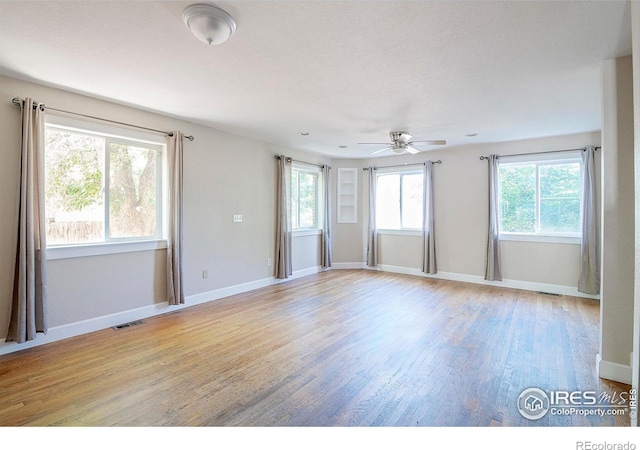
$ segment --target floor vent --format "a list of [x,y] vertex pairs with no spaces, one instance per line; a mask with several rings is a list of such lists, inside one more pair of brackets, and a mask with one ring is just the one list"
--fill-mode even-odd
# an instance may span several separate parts
[[553,293],[538,291],[539,294],[548,295],[553,296],[562,297],[562,294]]
[[115,330],[118,330],[134,326],[143,324],[145,323],[141,320],[137,320],[135,321],[134,321],[122,324],[115,326],[111,327]]

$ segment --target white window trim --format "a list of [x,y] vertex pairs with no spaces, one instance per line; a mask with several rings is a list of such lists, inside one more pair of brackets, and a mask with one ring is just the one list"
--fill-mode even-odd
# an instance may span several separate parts
[[295,230],[291,233],[293,233],[293,237],[300,237],[317,235],[321,235],[323,230],[321,229],[298,229],[300,230]]
[[146,241],[142,240],[129,242],[103,243],[94,243],[70,245],[47,247],[47,260],[55,260],[82,257],[97,256],[102,255],[155,250],[167,248],[167,240],[162,240],[155,239]]
[[422,230],[418,229],[411,229],[408,228],[404,229],[378,229],[376,230],[379,235],[392,235],[413,236],[422,236]]
[[51,125],[59,128],[63,128],[80,133],[87,133],[113,138],[119,138],[131,141],[136,141],[141,143],[157,145],[166,145],[166,136],[153,134],[151,131],[147,132],[125,128],[118,127],[89,119],[83,120],[74,119],[64,115],[46,113],[45,125]]
[[552,153],[547,153],[516,155],[518,154],[501,156],[499,158],[499,164],[512,164],[510,163],[519,164],[529,162],[548,162],[557,163],[565,161],[573,161],[577,159],[581,159],[582,150],[577,150],[573,151]]
[[[526,163],[535,163],[539,165],[580,162],[581,166],[581,170],[585,170],[582,166],[582,150],[543,154],[519,155],[500,156],[499,165],[518,165]],[[557,234],[540,232],[536,233],[506,232],[499,232],[499,239],[505,241],[537,242],[546,243],[580,244],[582,238],[580,233]],[[536,176],[536,191],[539,191],[538,180]],[[536,198],[540,193],[536,192]],[[540,212],[536,211],[536,215]]]
[[166,232],[167,228],[166,208],[164,202],[167,197],[166,148],[166,136],[160,134],[156,135],[151,132],[146,132],[125,128],[116,127],[99,121],[87,120],[79,120],[68,116],[62,113],[51,114],[47,113],[45,120],[45,125],[74,132],[103,136],[112,141],[120,140],[160,147],[159,151],[163,162],[158,172],[162,177],[158,181],[160,189],[160,202],[162,202],[162,211],[159,218],[161,226],[161,235],[131,240],[124,238],[92,243],[47,245],[47,260],[52,260],[133,252],[154,250],[167,248]]
[[[376,169],[376,185],[378,176],[383,175],[398,174],[402,175],[415,174],[423,174],[423,172],[420,168],[412,167],[394,167],[392,168],[386,168]],[[378,234],[391,235],[421,236],[423,231],[419,228],[406,228],[390,229],[380,228],[376,230]],[[400,205],[400,213],[402,216],[402,205]]]
[[543,234],[512,233],[499,233],[499,239],[502,241],[510,241],[533,242],[550,243],[573,244],[580,245],[581,241],[581,236],[570,236]]
[[323,202],[322,196],[324,191],[323,186],[324,181],[322,175],[322,171],[318,166],[302,162],[294,162],[292,164],[292,169],[295,169],[299,171],[317,174],[318,182],[316,187],[317,191],[316,196],[316,218],[317,220],[316,227],[312,228],[301,228],[293,229],[292,232],[294,237],[321,234],[322,230],[322,224],[324,221],[324,213],[321,206]]

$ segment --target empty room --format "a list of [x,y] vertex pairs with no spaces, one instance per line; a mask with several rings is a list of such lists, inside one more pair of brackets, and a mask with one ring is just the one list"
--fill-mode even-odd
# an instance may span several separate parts
[[634,144],[639,125],[636,49],[640,33],[640,9],[631,1],[0,1],[0,152],[0,425],[7,427],[381,427],[624,428],[636,426],[639,326],[633,288],[638,279]]

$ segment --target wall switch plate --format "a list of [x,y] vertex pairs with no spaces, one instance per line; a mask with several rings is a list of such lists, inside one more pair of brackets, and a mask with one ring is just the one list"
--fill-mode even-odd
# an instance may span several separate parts
[[235,223],[239,223],[243,221],[242,215],[240,214],[234,214],[233,217],[233,222]]
[[269,258],[268,257],[267,262],[268,267],[271,267],[272,265],[272,260],[273,259]]

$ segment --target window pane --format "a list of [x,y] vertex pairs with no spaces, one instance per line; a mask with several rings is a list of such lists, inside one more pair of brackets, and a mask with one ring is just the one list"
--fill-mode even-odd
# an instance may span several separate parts
[[539,166],[540,198],[540,232],[565,232],[580,233],[581,185],[581,172],[580,163],[547,164]]
[[400,174],[377,175],[376,202],[376,227],[382,229],[401,229],[400,212]]
[[156,207],[159,195],[156,176],[158,160],[158,151],[155,149],[110,142],[109,147],[110,180],[109,193],[109,237],[113,238],[136,237],[152,237],[157,235],[156,218],[157,220]]
[[45,133],[46,146],[45,157],[45,195],[47,234],[48,245],[99,242],[104,240],[104,201],[103,197],[104,171],[104,138],[95,137],[59,130],[47,129]]
[[291,217],[292,229],[295,230],[300,227],[299,222],[299,204],[298,200],[299,196],[298,182],[299,174],[298,170],[292,168],[291,173]]
[[515,164],[511,165],[499,165],[500,213],[500,231],[505,232],[516,232],[531,233],[535,232],[536,210],[535,204],[536,198],[536,164]]
[[423,188],[423,178],[422,174],[410,174],[406,175],[402,175],[402,228],[422,228]]
[[298,186],[299,192],[299,228],[317,228],[317,197],[318,175],[314,173],[304,172],[298,172],[299,182]]

